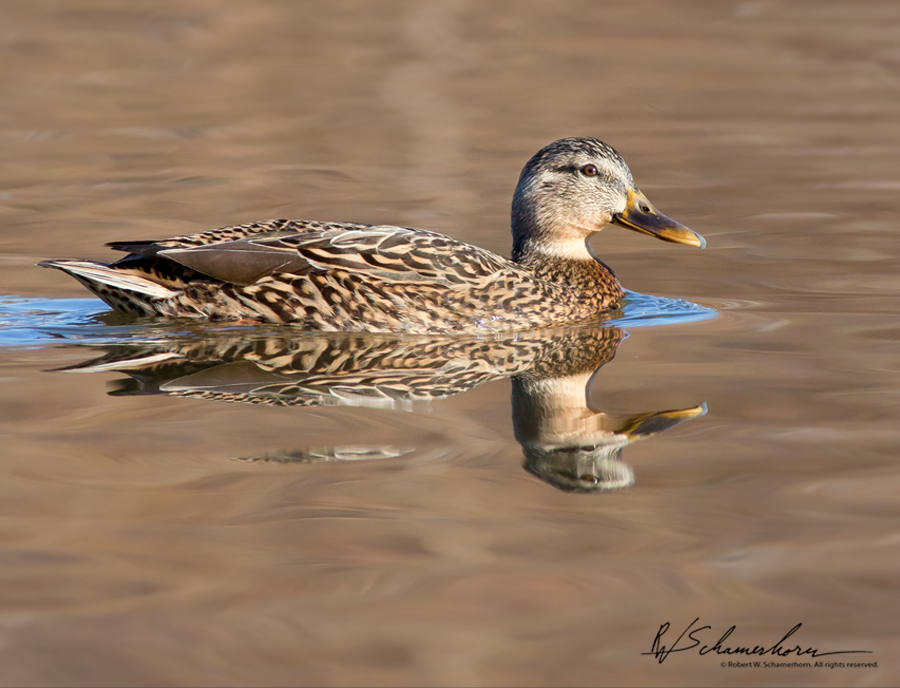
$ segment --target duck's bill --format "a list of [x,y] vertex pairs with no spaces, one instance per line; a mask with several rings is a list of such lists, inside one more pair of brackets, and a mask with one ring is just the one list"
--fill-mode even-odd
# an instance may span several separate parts
[[638,415],[629,418],[617,432],[626,435],[632,441],[660,433],[686,421],[705,415],[708,411],[705,402],[697,406],[692,407]]
[[706,242],[703,237],[686,227],[659,212],[640,191],[629,190],[627,205],[624,211],[613,216],[612,222],[629,229],[650,235],[665,241],[705,248]]

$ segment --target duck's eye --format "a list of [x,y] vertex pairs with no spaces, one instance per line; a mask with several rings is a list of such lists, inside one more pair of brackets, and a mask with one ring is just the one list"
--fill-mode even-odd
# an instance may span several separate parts
[[596,167],[592,164],[588,164],[584,166],[580,170],[583,175],[590,177],[598,176],[598,171]]

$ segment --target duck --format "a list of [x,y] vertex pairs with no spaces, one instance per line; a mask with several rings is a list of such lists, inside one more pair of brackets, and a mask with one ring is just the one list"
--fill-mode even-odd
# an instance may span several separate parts
[[636,186],[626,161],[613,147],[593,137],[562,138],[542,148],[524,166],[514,193],[511,212],[512,250],[510,259],[436,232],[397,226],[294,220],[265,220],[156,241],[111,242],[107,247],[127,254],[114,263],[64,259],[43,261],[37,265],[64,270],[113,308],[142,316],[287,324],[307,330],[415,334],[480,334],[553,327],[578,322],[616,311],[626,293],[613,272],[594,252],[588,239],[608,225],[617,225],[664,241],[704,248],[706,242],[700,235],[661,213]]

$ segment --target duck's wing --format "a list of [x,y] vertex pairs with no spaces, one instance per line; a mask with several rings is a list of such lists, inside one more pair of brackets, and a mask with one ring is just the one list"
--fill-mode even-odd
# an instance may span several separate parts
[[194,234],[178,236],[162,240],[114,242],[105,245],[115,250],[144,255],[156,255],[163,250],[177,248],[189,248],[238,241],[243,239],[273,237],[318,232],[328,229],[342,229],[347,230],[368,227],[361,224],[279,219],[270,219],[246,224],[223,227]]
[[[514,263],[490,252],[433,232],[389,226],[375,226],[322,223],[263,224],[266,228],[248,232],[247,226],[240,230],[246,232],[240,239],[223,239],[232,228],[158,242],[118,243],[111,246],[135,254],[168,259],[223,282],[245,286],[275,273],[301,274],[306,272],[339,270],[384,281],[407,282],[427,282],[451,287],[466,286],[488,286],[500,271],[521,271]],[[294,231],[301,226],[303,231]]]
[[278,240],[279,246],[292,247],[314,268],[322,270],[340,269],[375,276],[382,279],[398,281],[425,281],[453,286],[472,286],[489,284],[496,273],[506,270],[521,270],[514,263],[491,252],[437,233],[416,229],[382,226],[373,226],[352,230],[329,230],[318,235],[313,233],[296,235]]

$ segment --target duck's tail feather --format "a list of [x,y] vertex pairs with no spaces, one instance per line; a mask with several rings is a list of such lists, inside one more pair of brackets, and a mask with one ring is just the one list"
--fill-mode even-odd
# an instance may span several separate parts
[[89,261],[73,260],[47,260],[37,264],[42,267],[48,267],[60,269],[75,278],[112,307],[127,310],[139,310],[152,314],[154,310],[151,304],[152,300],[170,298],[182,293],[160,284],[130,270],[118,269],[108,265]]
[[37,264],[42,267],[50,267],[59,269],[82,281],[89,283],[98,283],[122,290],[134,292],[153,298],[169,298],[180,293],[132,272],[117,269],[105,264],[87,261],[71,260],[48,260]]

